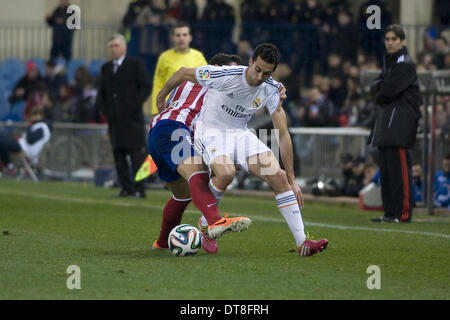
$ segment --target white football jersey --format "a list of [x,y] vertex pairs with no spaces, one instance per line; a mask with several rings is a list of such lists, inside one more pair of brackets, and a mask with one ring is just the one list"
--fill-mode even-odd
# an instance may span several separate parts
[[266,107],[271,115],[277,108],[280,100],[279,89],[280,84],[271,78],[270,78],[257,87],[253,87],[248,84],[245,75],[247,67],[243,66],[226,66],[218,67],[209,65],[196,68],[196,78],[198,83],[208,89],[204,99],[203,106],[198,120],[203,128],[232,129],[247,129],[247,124],[255,112],[260,109]]

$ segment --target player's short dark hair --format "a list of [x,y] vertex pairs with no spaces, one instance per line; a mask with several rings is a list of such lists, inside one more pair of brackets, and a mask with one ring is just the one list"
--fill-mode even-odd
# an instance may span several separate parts
[[172,26],[170,30],[170,34],[173,35],[175,31],[175,29],[180,28],[188,27],[187,28],[189,29],[189,33],[191,32],[189,24],[186,24],[188,23],[182,21],[178,21],[177,23]]
[[405,40],[406,36],[405,37],[405,33],[403,29],[400,25],[396,24],[394,24],[387,27],[384,34],[386,35],[388,32],[392,32],[401,40]]
[[254,51],[252,58],[253,61],[256,61],[259,56],[263,61],[264,61],[271,64],[274,64],[274,70],[276,69],[280,59],[280,55],[278,50],[276,46],[270,43],[264,43],[257,46]]
[[231,55],[223,53],[218,53],[211,58],[208,63],[211,65],[217,65],[221,66],[223,65],[227,65],[231,63],[235,63],[238,65],[242,65],[242,63],[241,58],[237,55]]

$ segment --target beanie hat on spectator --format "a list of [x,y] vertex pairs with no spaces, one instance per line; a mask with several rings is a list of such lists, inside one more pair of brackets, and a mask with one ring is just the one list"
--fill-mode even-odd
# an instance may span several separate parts
[[26,72],[28,73],[32,70],[37,68],[37,67],[36,63],[32,61],[28,61],[27,63]]

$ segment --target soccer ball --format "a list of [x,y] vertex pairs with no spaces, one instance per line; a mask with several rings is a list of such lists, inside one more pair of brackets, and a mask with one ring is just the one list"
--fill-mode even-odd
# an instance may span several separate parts
[[171,230],[170,234],[168,239],[169,249],[174,255],[179,256],[185,256],[194,255],[200,250],[202,241],[202,237],[200,231],[195,227],[191,225],[187,224],[183,224],[177,226]]

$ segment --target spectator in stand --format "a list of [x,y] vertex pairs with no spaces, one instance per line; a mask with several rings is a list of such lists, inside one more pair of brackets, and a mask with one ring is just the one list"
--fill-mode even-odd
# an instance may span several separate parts
[[433,58],[433,63],[439,70],[444,69],[445,62],[444,60],[446,55],[449,53],[449,49],[447,44],[447,40],[443,37],[440,37],[435,40],[435,48]]
[[335,114],[338,116],[341,112],[344,106],[344,104],[347,94],[347,86],[345,74],[341,72],[333,72],[330,76],[330,89],[328,97],[333,103],[335,107]]
[[202,20],[203,22],[226,23],[234,23],[234,12],[233,7],[226,3],[222,0],[208,0],[205,8],[203,12]]
[[95,103],[97,91],[94,85],[94,78],[86,67],[81,66],[75,71],[74,82],[71,89],[72,90],[71,121],[81,123],[88,123],[99,122],[99,110],[95,107]]
[[45,83],[35,63],[31,61],[27,62],[26,74],[18,82],[15,86],[9,99],[11,106],[15,103],[21,101],[26,101],[34,96],[35,92],[39,90]]
[[412,166],[412,170],[413,190],[413,198],[415,206],[419,205],[423,202],[422,197],[423,192],[422,189],[423,172],[422,167],[420,163],[414,163]]
[[291,68],[289,66],[286,62],[280,62],[275,71],[273,72],[272,77],[275,80],[282,83],[285,87],[287,92],[289,92],[289,96],[285,99],[285,105],[288,104],[291,99],[296,100],[298,93],[296,89],[298,84],[298,82],[296,78],[296,74],[292,72]]
[[71,59],[72,55],[73,34],[74,30],[69,29],[66,24],[70,14],[66,12],[69,5],[69,0],[60,0],[58,7],[54,10],[52,14],[46,18],[47,24],[53,28],[52,45],[50,54],[50,58],[53,62],[58,56],[62,55],[66,62],[66,63]]
[[421,70],[436,70],[437,68],[433,61],[433,54],[431,53],[424,53],[419,59],[419,63],[418,68]]
[[184,21],[187,23],[193,23],[197,22],[197,5],[195,0],[180,0],[180,14],[178,20],[179,21]]
[[332,52],[328,55],[327,59],[328,69],[328,74],[335,73],[339,73],[343,72],[342,61],[342,57],[338,54],[336,52]]
[[135,25],[142,26],[149,24],[156,25],[160,25],[168,20],[168,16],[169,6],[168,1],[164,0],[152,0],[148,5],[143,7],[139,14],[136,18]]
[[72,105],[73,103],[71,87],[67,84],[63,84],[59,89],[58,95],[53,107],[51,110],[51,119],[56,122],[72,122]]
[[46,88],[45,83],[41,83],[41,85],[38,90],[34,92],[34,93],[26,102],[25,108],[23,116],[24,116],[24,121],[30,121],[32,113],[32,111],[36,109],[40,110],[44,113],[44,117],[48,120],[52,120],[51,115],[51,110],[53,106],[53,102],[50,98],[50,94],[48,89]]
[[447,154],[442,162],[442,170],[436,172],[434,178],[434,205],[439,208],[445,208],[450,209],[450,154]]
[[202,22],[209,23],[214,26],[214,29],[204,34],[206,43],[208,44],[208,50],[204,53],[210,56],[216,52],[229,52],[233,50],[232,45],[232,32],[235,19],[234,11],[233,7],[221,0],[209,0],[203,12]]
[[336,34],[333,38],[330,49],[340,55],[343,60],[349,60],[352,64],[356,63],[356,59],[358,46],[359,34],[358,29],[354,25],[352,19],[351,13],[343,10],[338,12],[338,22]]
[[60,87],[65,84],[67,84],[67,77],[63,65],[57,64],[50,60],[46,62],[44,79],[47,87],[49,90],[50,96],[52,100],[56,99],[58,95]]
[[328,99],[330,90],[330,79],[327,77],[323,77],[320,81],[320,83],[318,87],[320,91],[326,99]]
[[125,15],[122,20],[122,26],[125,28],[133,26],[136,22],[137,18],[145,8],[149,6],[151,2],[150,0],[136,0],[129,3],[128,9]]
[[304,79],[305,86],[311,86],[312,77],[314,69],[315,62],[318,61],[319,55],[319,30],[324,16],[322,6],[315,0],[307,0],[302,3],[299,22],[301,29],[297,34],[297,38],[294,38],[294,45],[296,52],[300,52],[295,65],[296,69],[295,72],[301,74],[303,68],[305,72]]
[[308,127],[320,127],[335,126],[336,122],[334,118],[334,107],[333,103],[325,98],[318,88],[314,87],[309,90],[307,98],[297,112],[297,115],[302,125]]
[[237,49],[237,54],[240,57],[243,64],[243,65],[247,66],[251,57],[253,56],[253,49],[249,41],[244,39],[242,39],[238,42]]
[[73,83],[72,87],[76,95],[78,95],[82,94],[85,88],[94,86],[94,79],[90,72],[88,68],[84,66],[79,66],[75,72]]
[[252,39],[257,43],[265,41],[260,41],[253,35],[261,29],[256,30],[254,29],[258,29],[254,25],[258,20],[258,13],[259,7],[258,0],[248,0],[246,1],[242,1],[240,6],[240,10],[242,26],[242,39]]
[[450,53],[447,53],[444,58],[444,64],[443,69],[446,70],[450,70]]

